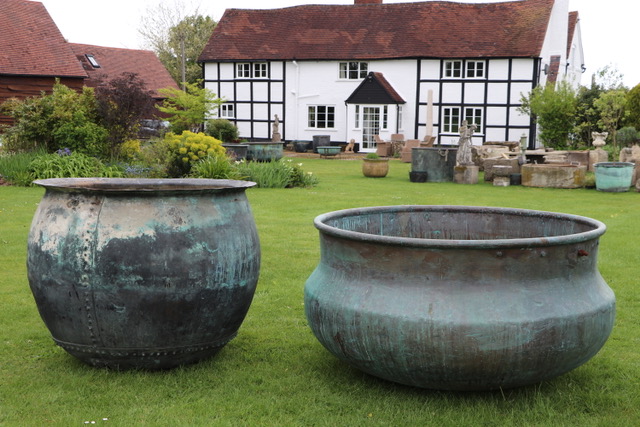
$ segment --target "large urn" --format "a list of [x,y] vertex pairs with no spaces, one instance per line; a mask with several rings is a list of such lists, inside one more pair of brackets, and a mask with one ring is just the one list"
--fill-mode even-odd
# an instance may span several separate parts
[[314,220],[320,235],[321,260],[305,285],[305,312],[312,331],[323,346],[337,357],[372,375],[407,385],[436,389],[459,390],[483,390],[523,386],[556,377],[586,363],[605,344],[614,324],[615,296],[599,273],[597,266],[599,237],[605,232],[605,225],[595,220],[574,215],[517,209],[457,206],[392,206],[342,210],[321,215]]
[[260,263],[260,246],[252,213],[244,191],[255,183],[241,181],[190,179],[162,180],[146,179],[68,178],[35,181],[47,190],[35,214],[29,235],[27,264],[29,281],[38,309],[55,342],[72,355],[91,365],[115,368],[164,369],[195,362],[214,355],[235,336],[250,306],[258,279]]

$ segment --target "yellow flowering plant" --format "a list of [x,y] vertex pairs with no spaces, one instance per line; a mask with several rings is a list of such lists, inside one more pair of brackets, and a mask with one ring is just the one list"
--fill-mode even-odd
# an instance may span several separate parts
[[178,135],[173,133],[167,133],[164,139],[168,147],[170,155],[168,170],[169,177],[183,177],[189,175],[192,166],[199,161],[210,156],[217,156],[224,155],[226,150],[222,145],[222,142],[214,137],[208,136],[203,133],[194,133],[189,131],[185,131]]

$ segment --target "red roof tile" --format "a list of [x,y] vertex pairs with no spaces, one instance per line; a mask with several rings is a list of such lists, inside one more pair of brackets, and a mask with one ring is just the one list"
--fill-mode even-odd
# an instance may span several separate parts
[[391,4],[309,5],[267,10],[227,9],[198,60],[204,61],[265,60],[300,59],[313,60],[344,59],[443,58],[482,57],[539,57],[554,0],[527,0],[498,3],[478,3],[474,4],[437,1]]
[[[153,92],[155,97],[162,97],[157,91],[165,87],[179,88],[164,66],[152,51],[127,49],[71,43],[70,45],[89,76],[85,82],[87,86],[95,87],[99,85],[101,80],[108,80],[117,77],[126,72],[135,73],[144,81],[147,88]],[[93,67],[88,60],[86,55],[92,55],[101,67],[98,68]]]
[[41,2],[18,0],[2,0],[0,11],[0,74],[42,76],[69,77],[86,78],[86,73],[76,59],[69,45],[65,40],[54,22]]
[[572,11],[574,12],[569,12],[568,38],[567,41],[567,50],[566,54],[569,58],[577,24],[579,20],[579,16],[577,11]]

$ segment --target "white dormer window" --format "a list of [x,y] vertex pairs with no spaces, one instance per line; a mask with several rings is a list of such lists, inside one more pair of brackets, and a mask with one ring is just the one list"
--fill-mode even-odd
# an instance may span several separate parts
[[85,55],[90,64],[95,68],[99,68],[101,67],[100,65],[94,56],[95,55],[89,54],[87,54]]
[[339,78],[343,80],[359,80],[363,79],[367,76],[368,72],[368,62],[339,62]]

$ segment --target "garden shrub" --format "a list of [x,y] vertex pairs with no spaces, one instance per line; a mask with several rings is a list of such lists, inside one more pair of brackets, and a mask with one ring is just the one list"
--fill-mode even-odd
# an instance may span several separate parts
[[236,141],[239,139],[239,130],[233,123],[228,120],[224,119],[213,119],[207,121],[205,127],[205,133],[218,139],[226,143]]
[[198,178],[217,179],[231,179],[236,180],[244,178],[239,171],[235,162],[233,159],[225,155],[210,155],[194,164],[191,171],[191,176]]
[[139,140],[135,139],[131,139],[122,143],[118,148],[118,154],[122,159],[131,160],[135,159],[141,151],[141,144]]
[[12,99],[2,104],[2,112],[14,118],[15,124],[6,130],[7,149],[11,151],[28,151],[37,148],[45,148],[49,153],[65,147],[91,155],[99,155],[107,152],[107,130],[98,124],[98,116],[97,105],[93,89],[86,87],[79,93],[57,81],[54,85],[52,93],[22,100]]
[[30,164],[35,158],[46,153],[42,150],[37,151],[23,152],[1,155],[0,156],[0,177],[11,184],[19,186],[29,186],[33,180],[33,176],[30,170]]
[[72,152],[65,150],[59,150],[57,153],[41,155],[32,160],[29,166],[30,171],[34,179],[62,178],[79,177],[121,177],[125,174],[117,167],[104,165],[99,159],[77,152]]
[[224,155],[225,151],[220,140],[206,135],[203,133],[194,133],[189,131],[185,131],[179,135],[172,133],[166,134],[164,140],[166,142],[169,155],[167,171],[168,175],[172,177],[183,177],[189,175],[192,165],[200,160],[209,156]]
[[640,139],[640,132],[637,131],[635,127],[628,126],[622,128],[617,131],[617,140],[620,146],[623,147],[631,146],[637,143]]
[[279,188],[302,187],[309,187],[317,185],[318,182],[317,177],[310,172],[305,173],[302,169],[302,163],[293,164],[292,159],[282,159],[278,161],[266,162],[238,162],[238,169],[241,175],[246,176],[247,180],[255,182],[259,188]]

